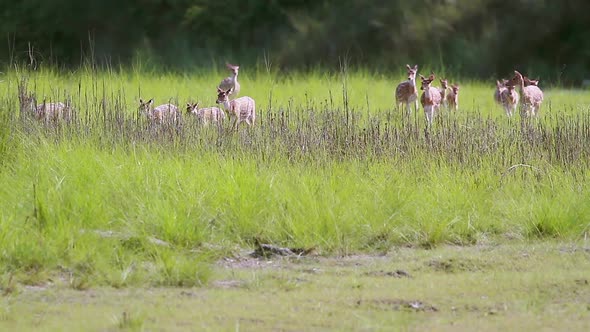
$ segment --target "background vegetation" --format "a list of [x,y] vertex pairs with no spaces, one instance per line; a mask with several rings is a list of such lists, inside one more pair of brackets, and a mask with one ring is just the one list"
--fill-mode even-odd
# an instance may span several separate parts
[[228,60],[250,65],[263,58],[281,68],[338,67],[342,61],[384,72],[396,71],[407,62],[430,65],[438,69],[449,68],[457,75],[482,78],[501,76],[517,67],[533,76],[543,77],[544,83],[578,84],[589,78],[590,58],[590,22],[587,18],[590,2],[582,0],[553,1],[549,0],[423,0],[401,1],[331,0],[225,0],[148,0],[125,2],[112,0],[94,1],[58,0],[24,0],[20,1],[3,1],[0,5],[0,33],[8,47],[0,47],[0,57],[6,64],[11,60],[27,60],[33,67],[43,63],[55,63],[74,66],[89,59],[100,64],[129,64],[138,59],[149,59],[154,65],[172,68],[205,67]]

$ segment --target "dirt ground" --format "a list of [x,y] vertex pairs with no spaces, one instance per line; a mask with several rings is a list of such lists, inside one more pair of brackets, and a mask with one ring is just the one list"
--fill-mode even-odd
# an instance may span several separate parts
[[23,285],[2,297],[0,303],[0,331],[71,331],[75,330],[94,331],[140,330],[153,331],[237,330],[252,331],[350,330],[359,331],[474,331],[496,331],[504,329],[512,331],[590,331],[590,249],[583,244],[534,243],[464,247],[446,246],[430,250],[410,248],[395,248],[381,255],[355,255],[343,257],[325,257],[315,254],[304,257],[286,257],[252,258],[245,251],[218,261],[214,267],[214,275],[210,283],[197,288],[95,288],[79,291],[61,284],[27,286]]

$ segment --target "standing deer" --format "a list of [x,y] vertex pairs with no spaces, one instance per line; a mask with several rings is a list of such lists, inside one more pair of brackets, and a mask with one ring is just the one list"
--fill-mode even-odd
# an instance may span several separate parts
[[206,125],[211,122],[214,123],[221,123],[225,119],[226,115],[224,111],[217,107],[213,107],[199,108],[199,102],[192,104],[187,102],[187,113],[195,115],[198,119]]
[[226,67],[231,71],[231,75],[222,80],[217,88],[225,91],[231,90],[230,99],[235,99],[238,95],[240,91],[240,85],[238,81],[239,66],[226,63]]
[[401,83],[396,87],[395,94],[396,104],[398,109],[402,108],[404,103],[406,106],[406,111],[411,114],[411,103],[415,103],[415,109],[418,110],[418,93],[416,85],[416,77],[418,66],[411,67],[408,65],[406,65],[408,72],[408,80]]
[[502,81],[497,80],[496,83],[496,89],[494,93],[494,98],[495,102],[501,105],[503,105],[502,96],[503,91],[506,90],[506,84],[508,81],[503,79]]
[[439,90],[439,91],[441,95],[441,102],[443,107],[447,107],[447,103],[448,85],[448,80],[446,79],[440,79],[441,87]]
[[45,99],[42,104],[37,104],[34,96],[30,95],[23,98],[21,98],[21,109],[32,113],[37,120],[41,120],[48,124],[51,121],[66,120],[70,120],[71,116],[71,107],[68,103],[56,102],[48,102],[47,103]]
[[433,118],[436,113],[440,107],[441,99],[440,91],[430,85],[435,80],[435,75],[431,74],[428,79],[419,74],[422,82],[421,89],[423,92],[420,100],[424,110],[426,118],[427,124],[429,126],[432,124]]
[[174,122],[178,114],[178,108],[176,105],[169,103],[160,105],[154,108],[154,101],[155,100],[151,99],[146,102],[140,99],[139,113],[147,117],[147,119],[156,123],[161,124],[165,124],[169,123]]
[[511,117],[516,110],[520,97],[514,86],[509,85],[502,91],[501,95],[502,105],[507,115],[507,116]]
[[216,103],[221,104],[224,109],[228,112],[228,117],[234,117],[233,124],[232,128],[237,129],[239,124],[242,122],[246,122],[251,127],[254,123],[256,114],[255,113],[255,101],[251,97],[245,96],[232,100],[228,99],[232,92],[231,90],[223,90],[218,87],[218,95]]
[[521,115],[526,116],[536,116],[539,110],[541,104],[544,98],[543,93],[539,87],[535,85],[531,85],[525,86],[525,82],[523,77],[521,73],[515,70],[515,76],[507,82],[507,86],[512,86],[518,88],[520,95]]
[[456,111],[458,110],[459,102],[459,86],[455,84],[451,84],[450,90],[447,96],[447,102],[449,109],[454,109],[452,110]]

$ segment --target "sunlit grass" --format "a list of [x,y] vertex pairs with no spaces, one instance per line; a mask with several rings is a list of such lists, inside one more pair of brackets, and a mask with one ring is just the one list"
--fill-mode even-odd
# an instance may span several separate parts
[[[285,246],[312,247],[325,254],[380,251],[400,244],[430,248],[445,243],[467,245],[493,241],[532,240],[548,238],[577,239],[586,236],[590,222],[588,202],[590,115],[590,94],[557,89],[547,90],[541,118],[521,123],[518,115],[509,121],[492,100],[493,82],[462,82],[459,113],[443,112],[432,129],[426,132],[421,110],[405,117],[393,107],[393,89],[404,77],[388,78],[364,72],[288,74],[260,71],[252,72],[245,68],[240,70],[241,94],[255,98],[259,115],[255,127],[234,133],[225,128],[204,128],[185,116],[180,123],[166,127],[152,126],[137,117],[138,99],[156,98],[156,103],[199,101],[204,105],[214,104],[216,84],[227,74],[213,70],[182,75],[130,72],[93,72],[85,68],[73,73],[10,71],[0,87],[4,94],[0,102],[0,219],[1,273],[35,285],[56,274],[71,281],[73,289],[103,284],[119,287],[139,284],[185,286],[202,285],[209,279],[208,266],[201,264],[237,247],[248,247],[257,239]],[[56,100],[71,99],[77,115],[75,121],[44,126],[19,113],[17,83],[26,76],[28,90],[38,97]]]

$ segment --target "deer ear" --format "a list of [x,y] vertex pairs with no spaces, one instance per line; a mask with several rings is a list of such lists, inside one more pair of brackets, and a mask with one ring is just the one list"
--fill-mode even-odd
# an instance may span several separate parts
[[412,69],[409,64],[406,64],[407,69],[410,70]]
[[418,65],[416,65],[418,64],[414,65],[414,70],[416,70],[417,72],[418,68]]
[[223,92],[223,91],[219,86],[217,89],[218,94],[219,93]]
[[140,97],[139,102],[141,104],[143,104],[143,101]]
[[427,79],[423,76],[424,75],[419,74],[419,77],[423,80]]
[[148,103],[149,105],[150,103],[150,105],[154,103],[154,102],[153,98],[149,100]]

